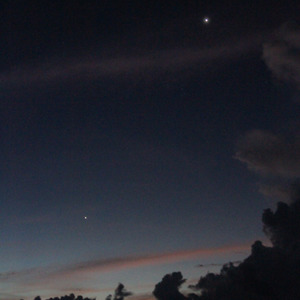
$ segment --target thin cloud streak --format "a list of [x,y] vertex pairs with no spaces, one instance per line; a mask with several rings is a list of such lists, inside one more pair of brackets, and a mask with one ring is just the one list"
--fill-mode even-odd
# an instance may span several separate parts
[[59,268],[54,266],[35,269],[24,270],[2,273],[0,273],[0,282],[13,280],[12,281],[25,279],[30,285],[30,281],[34,281],[36,283],[41,280],[58,279],[64,278],[65,279],[69,279],[75,277],[80,277],[95,273],[104,273],[142,267],[152,265],[166,264],[186,260],[190,260],[199,257],[218,255],[222,255],[239,251],[248,251],[251,243],[241,245],[225,246],[217,248],[204,248],[166,253],[141,256],[135,256],[107,259],[94,260],[68,265]]
[[86,78],[91,79],[110,77],[116,77],[130,75],[146,75],[153,72],[173,72],[182,69],[189,68],[196,64],[203,64],[198,67],[203,68],[212,63],[220,60],[237,59],[242,54],[257,50],[263,39],[262,35],[258,36],[250,37],[233,41],[222,45],[206,48],[187,48],[171,50],[164,50],[137,57],[98,58],[88,59],[84,58],[65,63],[55,63],[41,64],[37,66],[17,67],[11,71],[2,72],[0,75],[0,83],[3,88],[11,88],[16,86],[31,85],[45,83],[55,83],[63,80],[78,80]]
[[62,268],[48,275],[47,278],[71,278],[79,276],[85,276],[94,273],[101,273],[124,270],[125,269],[137,268],[145,266],[172,263],[180,261],[194,259],[198,257],[205,256],[221,255],[238,251],[245,251],[249,249],[250,243],[245,245],[229,246],[220,247],[220,248],[188,250],[168,253],[140,256],[136,256],[121,258],[117,258],[105,260],[94,260],[71,265]]

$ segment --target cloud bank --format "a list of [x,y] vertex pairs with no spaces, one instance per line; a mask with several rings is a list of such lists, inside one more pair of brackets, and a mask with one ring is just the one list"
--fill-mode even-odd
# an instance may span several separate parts
[[0,273],[0,282],[11,281],[25,281],[29,284],[38,284],[42,281],[48,282],[50,279],[55,281],[56,280],[76,278],[80,277],[81,278],[89,274],[97,273],[97,274],[128,269],[141,267],[149,265],[156,265],[177,262],[177,261],[188,260],[203,256],[207,256],[220,255],[240,251],[247,251],[249,247],[250,243],[249,244],[241,245],[226,246],[218,248],[204,248],[166,253],[138,256],[122,257],[118,258],[94,260],[57,267],[54,266],[42,268],[37,268],[28,270],[12,271],[13,272]]

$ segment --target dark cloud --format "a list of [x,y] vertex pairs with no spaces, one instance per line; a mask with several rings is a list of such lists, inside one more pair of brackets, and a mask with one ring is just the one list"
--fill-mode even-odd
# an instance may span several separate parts
[[296,85],[300,90],[300,30],[299,26],[284,25],[281,29],[276,35],[274,39],[264,44],[263,51],[263,57],[266,63],[275,76],[280,79],[290,81],[296,84]]
[[250,170],[266,175],[277,176],[285,178],[296,178],[300,176],[300,138],[293,141],[288,141],[283,138],[272,133],[260,130],[254,130],[249,132],[243,137],[238,144],[238,150],[236,153],[235,158],[246,164]]

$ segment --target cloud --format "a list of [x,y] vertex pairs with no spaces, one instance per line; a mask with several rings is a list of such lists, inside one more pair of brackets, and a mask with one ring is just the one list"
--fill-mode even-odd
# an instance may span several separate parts
[[[300,171],[300,141],[299,132],[292,138],[283,136],[262,130],[252,130],[245,134],[245,136],[239,141],[235,158],[246,164],[249,170],[253,171],[262,176],[266,182],[259,185],[259,191],[266,196],[283,200],[288,200],[294,197],[295,185],[299,185]],[[267,42],[263,45],[263,58],[267,66],[276,77],[285,81],[294,83],[299,90],[300,88],[300,28],[296,25],[286,24],[279,29],[273,36],[271,40]]]
[[296,139],[293,141],[288,141],[282,137],[266,131],[258,130],[254,130],[249,132],[242,138],[238,144],[238,150],[236,153],[235,158],[246,164],[250,170],[252,170],[260,174],[266,175],[277,176],[284,178],[296,178],[300,176],[300,139]]
[[300,185],[299,180],[296,180],[291,183],[292,182],[277,182],[279,181],[269,183],[267,184],[260,184],[259,187],[259,192],[268,197],[274,198],[281,201],[295,201],[299,194],[299,189]]
[[121,56],[113,58],[97,57],[90,58],[84,57],[67,62],[57,62],[41,63],[35,66],[17,66],[13,69],[0,73],[0,84],[5,88],[12,88],[18,86],[23,86],[34,85],[44,83],[54,83],[66,80],[80,80],[85,78],[90,79],[118,77],[126,78],[127,76],[139,74],[145,76],[155,73],[172,72],[198,65],[202,69],[213,62],[222,60],[237,59],[240,55],[257,49],[262,40],[262,36],[255,36],[228,42],[227,44],[217,45],[213,47],[203,47],[163,50],[149,53],[139,56]]
[[87,284],[93,278],[97,278],[109,272],[128,271],[133,268],[137,268],[156,265],[172,263],[185,260],[189,260],[201,257],[229,254],[238,251],[248,251],[250,243],[243,245],[234,245],[215,248],[204,248],[173,252],[144,255],[140,255],[107,259],[102,259],[86,261],[78,263],[68,264],[61,266],[54,265],[36,268],[12,271],[0,273],[0,283],[2,287],[2,292],[5,292],[6,287],[9,289],[12,284],[16,286],[15,292],[21,295],[27,294],[32,292],[45,294],[45,291],[51,291],[56,290],[58,294],[62,292],[72,293],[71,292],[87,293],[92,296],[98,293],[107,294],[109,290]]
[[284,25],[281,29],[272,40],[264,44],[263,51],[263,57],[267,65],[274,74],[274,75],[280,79],[292,82],[300,89],[300,29],[298,26]]
[[248,249],[250,244],[243,245],[234,245],[215,248],[204,248],[189,250],[166,253],[138,256],[122,257],[118,258],[94,260],[57,267],[53,266],[48,267],[23,270],[11,272],[0,273],[0,281],[25,281],[27,285],[35,284],[39,285],[41,281],[46,282],[58,280],[65,279],[63,280],[71,279],[75,277],[83,277],[89,274],[99,273],[103,273],[141,267],[149,265],[162,264],[170,263],[184,260],[188,260],[203,256],[221,255],[238,251],[244,251]]
[[166,253],[149,255],[141,256],[123,257],[119,258],[94,260],[71,265],[63,267],[56,271],[49,274],[50,277],[55,278],[65,277],[82,276],[91,273],[116,271],[120,270],[140,267],[150,265],[170,263],[184,260],[188,260],[203,256],[221,255],[222,254],[229,253],[237,251],[243,251],[248,248],[248,245],[238,245],[236,246],[226,246],[218,248],[207,249],[203,248],[199,249],[181,251]]
[[15,271],[5,272],[0,273],[0,282],[4,282],[14,280],[16,280],[28,278],[34,278],[40,276],[41,270],[40,268],[32,268],[28,269]]

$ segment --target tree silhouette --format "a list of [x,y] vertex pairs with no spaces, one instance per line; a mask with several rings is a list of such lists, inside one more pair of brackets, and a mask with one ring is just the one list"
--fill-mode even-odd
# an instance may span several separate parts
[[115,290],[114,296],[112,299],[112,295],[108,295],[106,298],[106,300],[122,300],[126,297],[132,295],[132,293],[127,291],[126,290],[123,284],[121,283],[119,283],[119,284]]
[[153,294],[158,300],[183,300],[187,298],[182,294],[179,291],[180,286],[186,281],[183,277],[181,273],[182,272],[173,272],[172,274],[168,274],[163,277],[162,281],[157,284],[156,285]]

